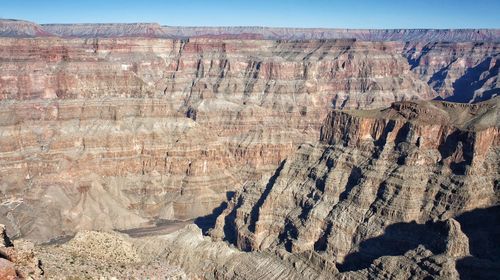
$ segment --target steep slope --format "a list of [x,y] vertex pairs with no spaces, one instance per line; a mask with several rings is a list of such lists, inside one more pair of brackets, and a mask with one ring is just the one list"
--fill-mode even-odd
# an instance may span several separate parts
[[[365,273],[395,269],[393,261],[407,263],[407,269],[414,266],[432,276],[450,270],[436,268],[433,274],[428,265],[419,261],[428,257],[446,255],[437,262],[444,266],[455,265],[455,261],[470,255],[465,236],[477,247],[477,236],[483,236],[483,242],[495,242],[494,232],[499,230],[470,225],[470,215],[482,219],[495,216],[500,200],[499,188],[500,174],[498,169],[500,141],[500,121],[498,107],[500,99],[496,98],[487,102],[469,105],[440,102],[399,102],[386,109],[363,111],[331,111],[323,125],[319,144],[303,144],[298,151],[283,161],[274,174],[258,183],[246,187],[234,197],[218,219],[212,234],[213,238],[226,240],[247,251],[284,250],[295,253],[315,251],[326,260],[336,263],[341,272],[354,271]],[[376,260],[387,255],[399,255],[405,258],[398,260]],[[468,230],[461,234],[460,225],[464,228],[476,227],[478,231]],[[451,230],[459,231],[446,237],[443,233]],[[481,250],[477,250],[472,256],[482,258]],[[488,261],[494,261],[495,252],[487,257]],[[470,262],[465,271],[475,270]]]
[[441,43],[434,42],[430,43],[408,43],[405,47],[403,54],[408,60],[411,66],[412,71],[416,73],[434,89],[438,93],[440,97],[446,100],[456,102],[473,102],[484,101],[500,94],[499,90],[500,86],[499,81],[499,67],[500,53],[497,43],[487,43],[483,42],[475,43],[470,42],[466,43]]

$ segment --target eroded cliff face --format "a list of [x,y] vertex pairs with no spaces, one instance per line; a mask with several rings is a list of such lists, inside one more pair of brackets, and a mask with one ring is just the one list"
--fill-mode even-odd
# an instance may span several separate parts
[[[5,223],[10,235],[40,242],[80,232],[68,245],[39,248],[53,275],[70,272],[80,276],[80,266],[68,272],[58,265],[74,254],[86,270],[105,269],[112,258],[105,249],[96,263],[87,250],[78,255],[79,247],[101,248],[102,244],[112,244],[124,257],[105,272],[117,276],[148,271],[181,278],[190,277],[225,279],[289,279],[376,278],[382,275],[397,278],[491,276],[487,271],[499,269],[498,233],[497,223],[499,199],[499,158],[498,75],[498,30],[313,30],[254,28],[173,28],[150,24],[60,25],[41,26],[26,22],[0,21],[0,48],[0,223]],[[122,235],[90,232],[86,229],[152,233],[170,220],[195,219],[216,241],[206,237],[193,225],[165,236],[131,239]],[[423,102],[437,97],[466,103],[495,98],[474,105],[443,102]],[[350,38],[339,40],[261,40],[266,39]],[[131,264],[130,269],[115,273],[121,266]],[[203,223],[218,215],[215,225]],[[235,244],[240,251],[219,240]]]
[[209,214],[247,181],[259,179],[263,173],[273,169],[301,143],[317,139],[321,123],[331,107],[351,108],[380,106],[394,101],[434,98],[434,92],[411,71],[404,57],[392,51],[401,48],[400,43],[374,43],[349,40],[333,41],[271,41],[203,39],[189,40],[141,39],[63,39],[55,38],[15,39],[0,39],[1,144],[2,220],[15,235],[44,240],[83,229],[124,229],[142,226],[156,219],[190,219]]
[[499,64],[500,55],[497,43],[478,42],[474,43],[431,42],[429,43],[408,43],[403,51],[403,55],[408,58],[412,71],[418,74],[422,80],[426,81],[439,95],[443,99],[455,102],[475,102],[487,100],[500,94],[499,89]]
[[[395,103],[387,109],[363,111],[334,111],[329,114],[321,130],[320,142],[316,144],[305,144],[280,164],[279,168],[265,180],[246,187],[234,197],[218,219],[212,237],[226,240],[246,251],[279,250],[284,249],[293,253],[316,251],[323,259],[336,263],[340,272],[357,271],[367,275],[376,269],[379,276],[392,261],[376,260],[383,256],[406,255],[395,262],[407,263],[400,273],[412,267],[422,272],[422,276],[456,272],[445,267],[454,266],[454,260],[470,255],[467,240],[475,240],[473,235],[462,234],[459,221],[465,226],[464,217],[480,209],[495,209],[500,200],[498,184],[500,178],[498,169],[500,137],[498,110],[499,98],[487,102],[471,105],[434,102],[430,103],[410,102]],[[431,256],[446,256],[431,262],[437,266],[432,273],[421,260]],[[485,234],[485,242],[494,242],[492,235]],[[484,212],[482,218],[489,216]],[[401,274],[393,277],[405,277]]]

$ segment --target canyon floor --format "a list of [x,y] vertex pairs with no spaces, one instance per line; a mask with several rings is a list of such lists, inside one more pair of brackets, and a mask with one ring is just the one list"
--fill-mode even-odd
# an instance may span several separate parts
[[0,279],[341,279],[496,279],[500,273],[500,120],[499,116],[500,90],[500,31],[496,29],[458,30],[367,30],[225,27],[172,27],[153,24],[38,24],[25,21],[1,19],[0,24],[0,225]]

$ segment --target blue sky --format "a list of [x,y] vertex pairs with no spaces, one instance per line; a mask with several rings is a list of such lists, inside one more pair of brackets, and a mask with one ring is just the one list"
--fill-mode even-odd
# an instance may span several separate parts
[[500,0],[352,0],[348,1],[326,0],[245,0],[212,0],[175,1],[165,0],[150,1],[146,0],[55,0],[51,1],[37,0],[0,0],[0,17],[22,19],[43,23],[121,22],[157,22],[163,25],[198,26],[256,26],[300,27],[377,28],[500,28]]

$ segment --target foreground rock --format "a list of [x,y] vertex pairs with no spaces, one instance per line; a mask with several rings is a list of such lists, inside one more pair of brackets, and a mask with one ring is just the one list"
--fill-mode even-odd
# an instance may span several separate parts
[[[130,238],[122,234],[99,232],[80,232],[73,240],[61,245],[45,245],[37,247],[37,253],[43,262],[47,278],[71,278],[96,279],[108,278],[197,279],[387,279],[386,277],[393,279],[424,279],[428,277],[447,279],[457,279],[460,275],[455,267],[455,262],[468,254],[467,239],[460,230],[458,222],[451,220],[443,226],[443,234],[448,235],[446,243],[449,250],[445,253],[437,254],[421,245],[398,256],[381,256],[373,261],[367,268],[355,271],[339,272],[336,265],[314,251],[291,253],[284,250],[252,252],[244,252],[224,242],[214,241],[202,235],[201,229],[194,225],[189,225],[175,232],[161,236]],[[495,266],[480,264],[476,267],[496,270]],[[476,274],[477,277],[495,275],[486,271],[486,274]]]
[[46,277],[49,279],[57,278],[62,279],[109,279],[113,278],[118,279],[188,279],[183,270],[175,266],[170,265],[161,259],[153,258],[148,255],[141,255],[134,241],[124,235],[112,232],[81,231],[75,237],[66,243],[60,244],[37,246],[37,254],[42,260]]
[[0,224],[0,279],[12,280],[19,279],[42,279],[44,272],[41,267],[41,264],[34,252],[34,244],[30,242],[21,240],[17,241],[13,244],[7,234],[5,225]]

